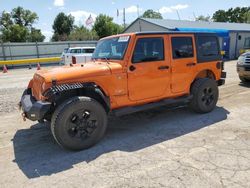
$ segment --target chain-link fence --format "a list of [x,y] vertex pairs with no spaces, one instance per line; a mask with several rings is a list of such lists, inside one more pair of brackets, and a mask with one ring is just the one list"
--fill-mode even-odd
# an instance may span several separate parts
[[63,42],[47,42],[27,43],[0,43],[0,60],[6,60],[25,59],[36,58],[49,57],[53,57],[60,56],[64,50],[65,48],[74,47],[92,47],[96,46],[97,41],[65,41]]

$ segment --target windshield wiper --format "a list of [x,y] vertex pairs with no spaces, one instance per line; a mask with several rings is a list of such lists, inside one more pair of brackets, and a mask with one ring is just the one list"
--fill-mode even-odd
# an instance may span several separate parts
[[94,62],[98,60],[105,60],[107,64],[108,63],[109,65],[109,62],[110,58],[108,57],[101,57],[99,58],[93,58],[91,59],[95,61]]
[[109,63],[109,61],[107,61],[111,59],[106,57],[105,56],[106,63],[110,64]]

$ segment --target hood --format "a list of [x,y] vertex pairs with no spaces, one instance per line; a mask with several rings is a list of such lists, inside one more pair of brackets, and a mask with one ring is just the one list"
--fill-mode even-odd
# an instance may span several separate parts
[[243,56],[249,56],[250,54],[250,49],[249,50],[245,50],[247,51],[241,55]]
[[45,82],[47,83],[53,81],[51,80],[56,80],[59,82],[63,82],[69,80],[75,80],[90,77],[102,76],[111,74],[111,72],[110,68],[107,63],[103,62],[91,62],[87,63],[81,64],[76,64],[72,66],[69,65],[50,69],[37,71],[37,72],[34,77],[42,77]]

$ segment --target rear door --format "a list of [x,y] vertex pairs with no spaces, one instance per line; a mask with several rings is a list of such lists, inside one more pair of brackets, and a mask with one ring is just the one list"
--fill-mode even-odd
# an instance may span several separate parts
[[172,71],[171,82],[171,89],[172,93],[184,93],[189,91],[189,88],[193,78],[196,71],[195,70],[197,62],[196,59],[195,45],[195,40],[193,35],[189,34],[182,35],[178,34],[179,35],[170,35],[171,47],[171,53],[172,51],[171,58]]
[[129,100],[135,101],[158,97],[163,95],[169,87],[170,81],[170,65],[169,56],[167,53],[165,40],[167,36],[161,35],[154,35],[149,36],[143,35],[142,36],[138,35],[136,40],[131,61],[129,62],[128,73],[128,80]]

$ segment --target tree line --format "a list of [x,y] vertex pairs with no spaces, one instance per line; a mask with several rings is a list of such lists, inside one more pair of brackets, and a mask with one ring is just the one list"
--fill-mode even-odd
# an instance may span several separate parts
[[38,17],[36,13],[29,10],[25,10],[25,9],[21,7],[18,7],[13,9],[10,13],[5,11],[2,12],[0,18],[0,40],[4,42],[29,42],[44,41],[45,37],[46,36],[42,35],[42,34],[40,29],[36,29],[33,25],[38,19]]
[[218,10],[214,13],[212,17],[208,16],[201,15],[197,17],[196,16],[196,21],[205,21],[220,22],[237,23],[250,23],[250,6],[248,7],[242,7],[230,8],[227,10]]
[[89,29],[84,26],[80,26],[74,25],[74,17],[71,15],[66,15],[66,14],[62,12],[57,15],[55,19],[52,27],[54,31],[54,33],[52,37],[52,41],[66,41],[66,40],[70,41],[95,40],[107,36],[120,33],[123,31],[123,27],[120,25],[113,22],[113,18],[109,16],[102,14],[98,15],[92,28],[93,29]]
[[[67,15],[61,11],[56,17],[52,26],[54,32],[51,41],[72,41],[93,40],[97,40],[100,38],[111,35],[120,33],[125,29],[121,25],[114,23],[113,18],[107,15],[103,14],[98,15],[91,29],[88,28],[83,25],[79,26],[74,24],[74,17],[71,15]],[[38,21],[39,17],[36,13],[19,6],[20,7],[15,8],[10,12],[3,11],[0,15],[0,41],[7,42],[43,42],[45,38],[40,29],[34,27],[34,24]],[[250,7],[238,7],[234,8],[231,8],[227,10],[218,10],[211,16],[213,17],[201,15],[195,18],[196,21],[204,21],[238,23],[250,23]],[[144,12],[141,17],[146,18],[163,19],[163,16],[159,12],[149,9]]]

